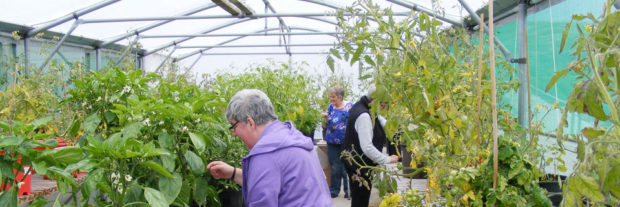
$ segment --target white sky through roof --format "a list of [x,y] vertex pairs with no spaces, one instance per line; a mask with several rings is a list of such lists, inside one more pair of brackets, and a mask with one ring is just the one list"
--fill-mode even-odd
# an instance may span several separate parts
[[[35,27],[42,25],[52,20],[102,1],[94,0],[0,0],[0,4],[3,8],[0,14],[0,21]],[[84,20],[122,18],[153,17],[164,17],[176,15],[197,7],[212,3],[208,0],[122,0],[79,17]],[[264,64],[269,61],[284,62],[290,61],[288,55],[243,55],[225,56],[219,55],[213,56],[203,55],[193,70],[197,73],[208,73],[219,70],[240,69],[252,64]],[[105,41],[143,26],[151,24],[156,21],[136,21],[132,22],[98,23],[81,25],[71,34]],[[218,25],[237,19],[235,18],[221,19],[177,20],[139,34],[142,35],[183,34],[195,34]],[[278,13],[289,14],[323,13],[334,12],[334,9],[305,1],[287,0],[270,0],[269,2]],[[264,18],[259,18],[218,30],[210,33],[251,33],[266,28],[279,28],[278,18],[267,18],[266,24]],[[432,3],[443,8],[449,18],[459,20],[468,15],[457,0],[402,0],[405,2],[409,1],[430,9],[434,8]],[[291,17],[283,17],[286,25],[292,27],[305,28],[323,32],[332,32],[336,31],[336,26],[323,22],[305,18]],[[282,39],[277,36],[259,36],[242,38],[226,45],[264,45],[283,44]],[[323,73],[328,68],[325,63],[326,55],[292,55],[291,60],[295,62],[306,61],[317,73]],[[285,52],[284,47],[276,47],[270,48],[259,47],[255,48],[214,48],[204,53],[230,53]],[[328,44],[336,42],[336,38],[325,35],[313,35],[311,36],[292,36],[289,44]],[[199,37],[177,45],[185,46],[214,45],[234,37]],[[140,40],[141,45],[148,51],[169,43],[180,38],[150,38]],[[265,14],[265,5],[263,0],[246,0],[246,4],[258,14]],[[373,1],[396,12],[406,12],[411,10],[404,7],[383,0]],[[304,52],[327,52],[331,46],[320,47],[292,47],[291,51]],[[228,15],[223,9],[216,7],[193,15]],[[66,33],[73,23],[73,19],[50,29],[57,32]],[[355,1],[349,0],[322,0],[333,4],[343,6],[350,6]],[[483,6],[487,1],[473,0],[465,0],[472,8],[477,9]],[[177,49],[173,55],[177,57],[199,50],[193,47],[192,49]],[[357,71],[357,66],[342,62],[336,65],[347,71]],[[183,65],[191,65],[198,56],[194,55],[179,62]],[[166,51],[160,51],[159,58],[168,54],[171,47]],[[125,39],[116,43],[128,44],[129,39]],[[321,18],[336,21],[334,17],[319,17]],[[159,63],[146,63],[147,67]],[[309,32],[295,29],[293,32]],[[276,30],[269,33],[275,33],[280,32]]]

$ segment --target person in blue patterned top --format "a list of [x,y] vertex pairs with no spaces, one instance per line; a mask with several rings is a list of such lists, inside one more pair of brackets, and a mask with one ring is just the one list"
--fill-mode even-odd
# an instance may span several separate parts
[[323,115],[327,122],[326,127],[325,140],[327,144],[327,149],[331,172],[330,177],[331,183],[329,187],[332,198],[336,197],[339,195],[341,187],[341,179],[344,187],[345,198],[349,199],[349,191],[348,178],[343,165],[340,159],[341,153],[341,145],[344,139],[345,130],[349,114],[348,110],[352,107],[352,103],[344,100],[344,89],[338,86],[336,86],[329,89],[328,91],[330,103],[327,110]]

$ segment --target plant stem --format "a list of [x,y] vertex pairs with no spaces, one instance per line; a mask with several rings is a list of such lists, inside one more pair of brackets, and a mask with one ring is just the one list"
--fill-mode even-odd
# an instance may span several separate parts
[[599,71],[593,56],[592,55],[592,50],[591,46],[588,41],[586,44],[588,48],[587,51],[589,58],[588,58],[592,67],[595,79],[594,79],[599,89],[599,91],[603,97],[605,102],[609,105],[612,118],[612,121],[616,124],[620,124],[620,120],[618,116],[618,112],[615,105],[612,100],[608,93],[606,88],[598,72]]

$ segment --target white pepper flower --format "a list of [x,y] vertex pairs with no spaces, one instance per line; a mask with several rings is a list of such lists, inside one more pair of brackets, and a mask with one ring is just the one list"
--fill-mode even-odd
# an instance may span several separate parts
[[144,119],[142,123],[147,126],[150,126],[150,120],[151,119],[147,118],[145,120]]

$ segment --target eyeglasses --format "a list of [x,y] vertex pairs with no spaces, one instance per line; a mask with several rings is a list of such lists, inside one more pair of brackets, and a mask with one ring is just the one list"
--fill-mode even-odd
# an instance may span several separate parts
[[239,122],[237,120],[237,122],[233,124],[228,128],[229,130],[229,131],[233,132],[234,131],[236,126]]

